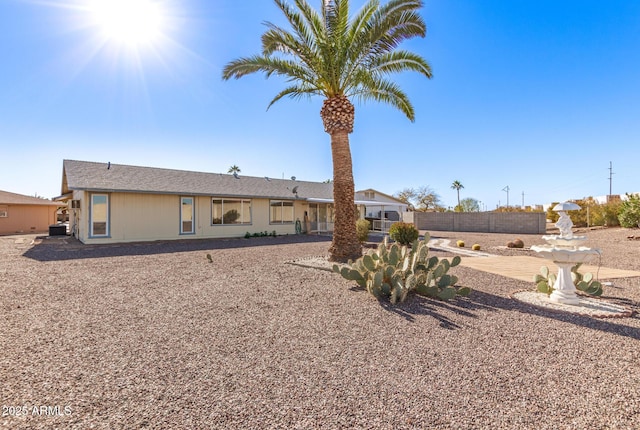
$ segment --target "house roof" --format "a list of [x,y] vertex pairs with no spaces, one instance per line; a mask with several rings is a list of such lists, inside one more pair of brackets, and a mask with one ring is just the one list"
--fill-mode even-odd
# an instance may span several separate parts
[[366,191],[371,191],[377,194],[387,197],[387,198],[395,201],[399,204],[407,206],[408,204],[405,202],[393,196],[379,191],[371,188],[367,188],[369,189],[358,190],[357,189],[356,194],[361,193],[368,192]]
[[284,179],[260,177],[215,173],[210,173],[168,169],[71,160],[63,160],[62,195],[74,190],[82,190],[106,192],[128,192],[217,196],[224,197],[253,197],[291,199],[297,197],[302,199],[313,198],[333,198],[333,184]]
[[59,204],[50,200],[45,199],[41,198],[23,195],[0,190],[0,204],[9,205],[30,205],[53,206],[59,206]]

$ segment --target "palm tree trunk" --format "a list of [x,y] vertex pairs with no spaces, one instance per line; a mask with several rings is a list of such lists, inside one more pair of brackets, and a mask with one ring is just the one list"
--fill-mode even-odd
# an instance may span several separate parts
[[348,131],[341,129],[331,132],[331,141],[333,168],[333,190],[335,209],[335,215],[332,245],[329,249],[330,261],[345,262],[350,259],[354,260],[362,256],[362,248],[357,238],[355,226],[356,218],[356,213],[354,199],[354,183],[352,169],[352,160],[350,151]]

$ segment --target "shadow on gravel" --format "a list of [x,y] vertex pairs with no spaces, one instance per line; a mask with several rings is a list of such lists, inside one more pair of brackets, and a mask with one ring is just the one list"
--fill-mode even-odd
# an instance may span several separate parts
[[[489,309],[515,311],[535,315],[576,325],[586,328],[605,332],[638,340],[640,340],[640,328],[632,327],[623,324],[628,318],[637,319],[637,312],[627,318],[597,318],[566,312],[549,310],[524,303],[517,300],[477,291],[474,291],[470,296],[473,302]],[[637,303],[624,299],[615,298],[614,301],[632,308],[637,308]]]
[[467,311],[460,306],[462,299],[446,302],[438,301],[434,299],[430,299],[417,295],[412,295],[411,299],[400,305],[393,305],[387,300],[380,300],[380,304],[385,310],[398,315],[410,322],[415,321],[415,315],[426,315],[434,318],[439,322],[441,327],[447,329],[452,330],[461,328],[457,323],[445,315],[445,312],[452,312],[462,316],[474,318],[477,317],[472,313]]
[[25,252],[23,256],[40,262],[109,257],[149,255],[209,250],[279,245],[301,243],[330,242],[332,237],[324,235],[289,235],[289,236],[223,239],[201,239],[129,243],[121,244],[85,245],[73,238],[55,239],[44,237],[39,237],[34,245]]
[[[477,318],[476,311],[481,310],[496,311],[514,311],[556,320],[584,327],[634,339],[640,340],[640,329],[623,324],[626,318],[602,319],[565,312],[554,311],[536,307],[510,298],[474,290],[467,298],[459,298],[446,302],[414,295],[402,305],[392,305],[387,301],[380,300],[381,305],[385,310],[399,315],[412,323],[417,315],[428,315],[438,320],[442,328],[454,330],[462,327],[445,314],[452,314],[469,318]],[[623,299],[615,298],[616,302],[634,308],[639,305],[635,302]],[[630,318],[638,318],[637,312]]]

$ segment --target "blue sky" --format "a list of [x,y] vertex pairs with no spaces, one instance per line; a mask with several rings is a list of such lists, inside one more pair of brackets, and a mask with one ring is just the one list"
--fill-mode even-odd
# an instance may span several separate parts
[[[422,13],[429,29],[426,37],[403,45],[430,61],[434,76],[431,80],[409,73],[394,77],[415,104],[416,121],[412,123],[390,105],[356,104],[356,128],[350,137],[356,189],[373,188],[391,195],[407,187],[429,186],[447,207],[456,204],[456,192],[450,186],[455,179],[462,183],[461,198],[473,197],[487,210],[506,203],[508,185],[510,205],[531,204],[609,194],[609,162],[613,163],[613,193],[640,192],[638,168],[640,156],[640,2],[627,0],[592,1],[588,0],[426,0]],[[151,44],[130,48],[101,38],[102,32],[86,8],[90,0],[0,0],[0,190],[48,197],[59,196],[63,158],[225,173],[231,165],[238,165],[244,175],[322,181],[332,177],[329,136],[323,130],[319,112],[323,99],[281,100],[267,111],[268,102],[285,86],[283,80],[256,75],[226,82],[221,79],[222,66],[235,58],[259,53],[264,21],[283,23],[280,13],[271,0],[158,0],[165,13],[161,35]],[[354,12],[364,2],[352,1]]]

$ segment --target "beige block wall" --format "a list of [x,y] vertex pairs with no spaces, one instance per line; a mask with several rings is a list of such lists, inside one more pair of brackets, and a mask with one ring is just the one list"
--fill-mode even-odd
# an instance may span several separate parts
[[[536,234],[544,234],[546,231],[546,218],[545,213],[540,212],[526,213],[507,213],[489,212],[467,213],[443,212],[413,212],[413,222],[419,230],[440,231],[454,231],[477,232]],[[407,216],[406,219],[411,218]]]
[[[83,242],[92,244],[163,240],[244,237],[245,233],[269,232],[276,231],[277,235],[295,234],[295,224],[270,224],[269,219],[270,210],[269,199],[251,199],[252,223],[239,225],[212,225],[211,196],[194,196],[195,208],[195,234],[180,234],[180,198],[189,196],[130,193],[107,193],[110,197],[109,202],[110,238],[89,238],[89,205],[91,193],[76,191],[73,198],[81,201],[81,208],[77,210],[70,209],[70,220],[72,228],[75,221],[78,226],[78,238]],[[304,212],[308,210],[308,204],[301,201],[294,201],[294,221],[297,217],[303,222]],[[214,196],[218,198],[225,196]]]
[[56,223],[56,206],[32,205],[0,205],[7,208],[8,216],[0,218],[0,235],[5,235],[29,233],[48,233],[49,226]]

